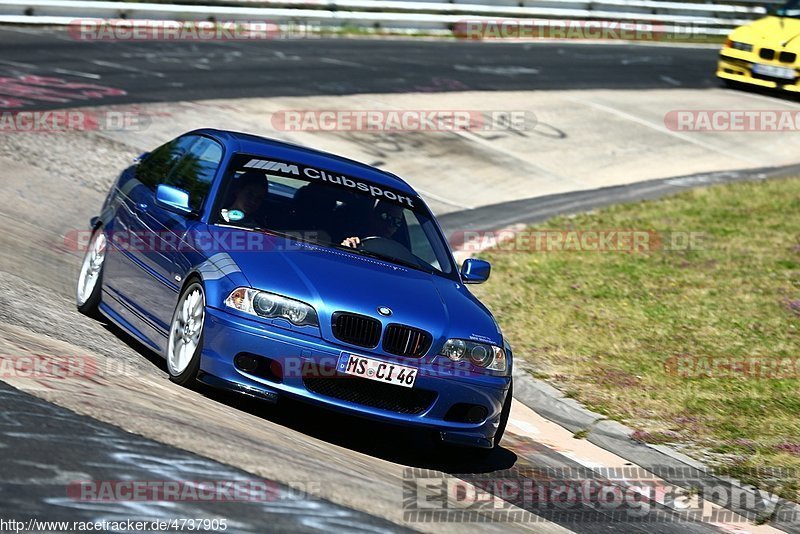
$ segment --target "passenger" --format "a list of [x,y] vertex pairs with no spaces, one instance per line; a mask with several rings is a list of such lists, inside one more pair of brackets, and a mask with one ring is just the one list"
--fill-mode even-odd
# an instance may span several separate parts
[[371,213],[367,225],[367,229],[363,238],[355,236],[344,239],[341,243],[341,245],[353,248],[357,248],[360,244],[362,240],[371,237],[380,237],[388,239],[392,239],[398,229],[402,227],[403,221],[403,207],[383,201],[378,201]]
[[265,174],[254,171],[248,171],[232,180],[232,193],[228,195],[229,201],[225,209],[221,210],[221,215],[226,222],[237,222],[254,223],[268,192],[268,180]]

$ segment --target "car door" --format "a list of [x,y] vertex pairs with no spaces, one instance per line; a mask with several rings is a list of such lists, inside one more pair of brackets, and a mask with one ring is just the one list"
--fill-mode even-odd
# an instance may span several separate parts
[[189,191],[191,206],[200,208],[205,200],[211,182],[221,159],[222,148],[210,139],[197,135],[186,135],[178,138],[155,150],[138,165],[131,180],[122,185],[122,203],[116,211],[112,241],[119,253],[113,255],[112,264],[106,266],[111,272],[107,279],[113,281],[112,293],[135,315],[134,326],[157,348],[162,349],[179,288],[178,273],[175,256],[179,248],[177,243],[193,221],[183,215],[164,209],[156,204],[155,195],[158,185],[165,184]]
[[[191,254],[194,239],[187,239],[187,235],[199,224],[196,216],[189,216],[169,209],[154,202],[142,215],[142,219],[150,230],[157,236],[159,245],[148,251],[146,261],[157,282],[167,288],[168,292],[158,288],[150,298],[148,308],[152,313],[152,318],[166,334],[183,281],[193,263],[187,258],[187,254]],[[217,142],[207,137],[197,136],[163,182],[166,185],[186,191],[189,196],[189,205],[194,212],[199,214],[208,198],[208,194],[221,162],[224,150]]]

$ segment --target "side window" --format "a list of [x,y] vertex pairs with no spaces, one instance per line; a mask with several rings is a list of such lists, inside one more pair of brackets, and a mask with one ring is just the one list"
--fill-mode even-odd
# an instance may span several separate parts
[[192,209],[196,210],[202,207],[222,158],[222,147],[213,140],[203,137],[192,136],[194,141],[180,160],[175,163],[163,183],[189,192],[189,202]]
[[140,162],[136,169],[136,176],[138,180],[151,189],[155,190],[156,186],[164,182],[175,166],[200,137],[192,135],[190,136],[184,136],[173,140],[161,146],[154,150]]

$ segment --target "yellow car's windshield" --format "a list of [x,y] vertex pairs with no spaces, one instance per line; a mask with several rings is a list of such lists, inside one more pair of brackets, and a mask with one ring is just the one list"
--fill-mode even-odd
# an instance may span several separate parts
[[776,10],[776,15],[783,17],[800,18],[800,0],[791,0],[782,7]]

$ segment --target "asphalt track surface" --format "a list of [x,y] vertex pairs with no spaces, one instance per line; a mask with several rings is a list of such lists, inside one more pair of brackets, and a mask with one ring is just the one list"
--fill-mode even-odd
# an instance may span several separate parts
[[[0,95],[19,102],[4,109],[54,109],[81,105],[265,96],[339,95],[340,93],[466,91],[467,90],[554,90],[567,88],[664,88],[679,85],[684,87],[712,87],[718,85],[710,74],[717,53],[710,49],[652,46],[639,48],[615,45],[537,44],[491,45],[469,42],[401,41],[365,41],[356,39],[238,42],[238,43],[79,43],[58,30],[0,29],[0,74],[11,77],[33,76],[57,77],[71,83],[99,84],[121,90],[117,95],[94,99],[42,98],[42,94],[9,93],[0,83]],[[17,455],[16,462],[4,461],[0,514],[65,518],[64,508],[53,500],[63,497],[63,482],[78,472],[90,478],[123,479],[127,477],[149,478],[141,464],[125,463],[116,458],[84,466],[87,456],[107,454],[120,444],[148,452],[149,457],[199,463],[205,469],[235,470],[71,413],[0,385],[4,421],[0,432],[6,458]],[[373,455],[406,466],[436,469],[456,474],[465,466],[411,452],[417,444],[390,429],[377,429],[375,435],[386,434],[374,444],[364,444],[361,426],[347,418],[289,407],[281,415],[263,415],[271,423],[303,432],[319,442],[319,455],[336,455],[342,446],[358,462]],[[571,520],[558,516],[547,518],[575,532],[717,532],[711,525],[691,521],[666,521],[654,524],[632,524],[590,507],[580,510],[594,521]],[[550,466],[547,467],[580,467],[575,461],[536,443],[511,442],[472,472],[491,473],[501,469]],[[271,521],[270,511],[254,507],[240,511],[226,509],[226,515],[242,522],[244,530],[261,521]],[[323,502],[316,505],[331,507],[329,516],[352,514],[368,530],[380,530],[386,524],[381,520]],[[270,524],[280,530],[314,526],[301,501],[299,516],[283,517]],[[127,344],[139,353],[139,360],[155,366],[164,365],[111,326],[104,335],[115,337],[110,343]],[[261,407],[228,396],[208,393],[215,400],[233,409],[262,415]],[[85,508],[86,517],[114,516],[113,508],[99,505]],[[498,207],[479,214],[481,227],[496,226]],[[62,497],[57,497],[46,478],[56,475]],[[214,516],[213,506],[199,505],[204,516]],[[69,455],[64,448],[81,449],[78,455]],[[512,76],[497,76],[498,71],[517,73]],[[326,441],[339,446],[331,450],[325,448]],[[45,457],[51,471],[42,471]],[[26,276],[24,265],[17,274]]]
[[[11,93],[25,102],[17,108],[40,109],[81,105],[252,97],[330,95],[371,93],[511,90],[702,88],[720,86],[713,74],[717,51],[712,48],[561,43],[509,44],[456,41],[319,39],[222,42],[76,41],[63,31],[4,28],[0,30],[0,74],[7,76],[33,75],[56,77],[72,82],[97,84],[125,91],[124,95],[64,102],[49,102],[19,93]],[[0,85],[0,96],[10,94]]]
[[[351,531],[359,524],[364,532],[383,532],[402,529],[393,523],[320,500],[297,495],[294,489],[166,445],[131,434],[114,427],[74,413],[12,388],[0,381],[0,405],[4,406],[0,419],[4,460],[4,477],[0,490],[4,518],[27,522],[34,518],[49,521],[90,522],[165,521],[176,518],[229,518],[227,528],[237,532],[263,533],[265,524],[278,531],[315,532],[342,529]],[[143,503],[78,500],[64,494],[64,483],[70,483],[75,496],[81,491],[81,483],[92,480],[117,481],[131,480],[140,481],[171,480],[176,482],[222,480],[231,482],[243,491],[248,491],[253,501],[209,502],[187,500]],[[303,514],[287,513],[287,509],[303,508]],[[95,495],[93,486],[84,486],[91,495]]]

